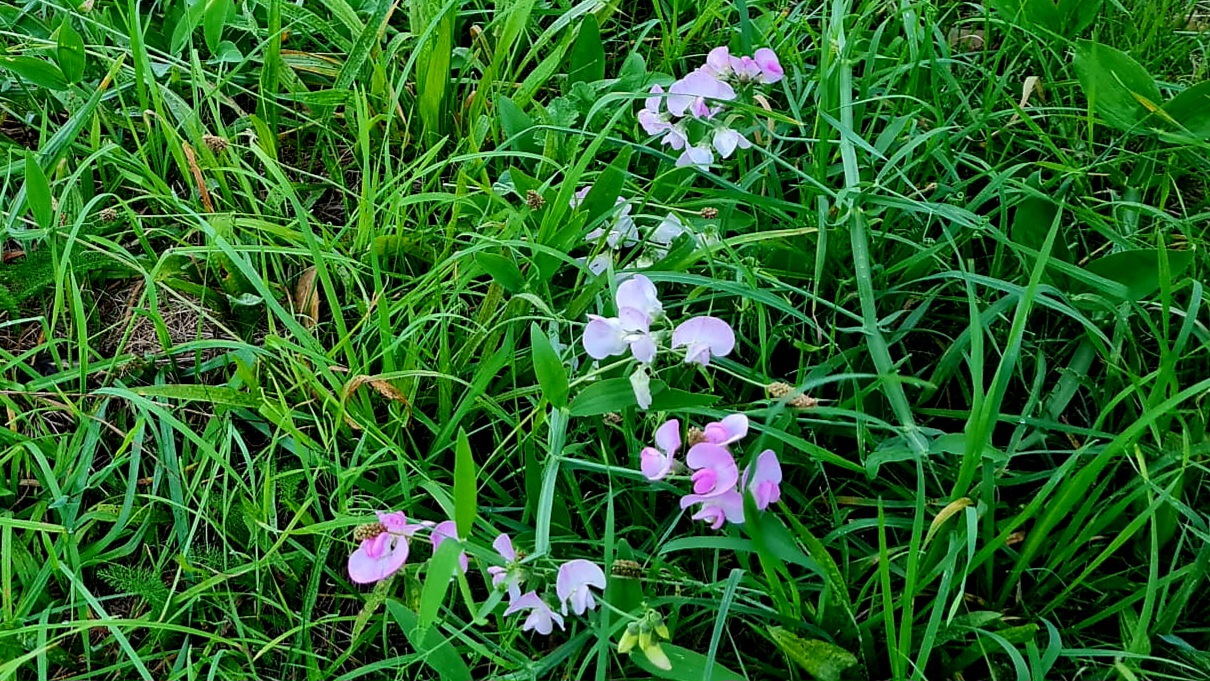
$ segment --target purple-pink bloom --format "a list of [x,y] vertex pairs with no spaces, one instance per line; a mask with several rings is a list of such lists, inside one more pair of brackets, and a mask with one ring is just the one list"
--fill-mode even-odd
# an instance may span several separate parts
[[753,60],[759,68],[761,73],[761,82],[768,84],[776,83],[784,78],[784,71],[774,51],[768,48],[761,48],[756,50],[753,56]]
[[760,453],[749,470],[745,470],[741,484],[741,488],[752,492],[756,508],[763,511],[780,499],[780,484],[782,480],[782,472],[778,458],[773,450],[766,450]]
[[735,343],[735,334],[727,323],[720,319],[708,316],[699,316],[685,321],[674,329],[672,336],[672,349],[687,346],[685,363],[698,363],[705,367],[709,364],[711,357],[724,357],[733,350]]
[[729,158],[737,147],[742,149],[746,149],[752,146],[751,142],[738,132],[730,128],[724,127],[719,127],[714,130],[712,141],[712,145],[722,158]]
[[686,147],[675,163],[675,167],[682,167],[693,166],[704,170],[708,169],[714,158],[714,154],[709,144],[705,143]]
[[638,362],[649,363],[654,359],[656,348],[654,340],[649,333],[651,320],[663,312],[654,284],[644,275],[635,275],[619,285],[615,298],[618,311],[618,317],[607,318],[596,315],[588,315],[590,321],[586,326],[582,340],[585,349],[594,360],[624,353],[628,347]]
[[647,317],[652,318],[658,317],[663,311],[662,304],[658,298],[658,293],[653,282],[644,275],[636,274],[622,282],[618,286],[615,301],[619,310],[625,308],[632,308],[641,312]]
[[707,497],[700,495],[686,495],[680,502],[681,508],[687,508],[696,503],[701,503],[699,510],[692,516],[692,520],[701,520],[710,524],[711,529],[716,530],[720,529],[725,521],[740,525],[744,522],[743,499],[742,495],[733,489],[723,494],[712,497]]
[[739,480],[739,473],[737,465],[729,451],[723,446],[709,442],[700,442],[689,449],[686,459],[687,466],[694,472],[691,477],[695,494],[704,497],[718,496],[734,488]]
[[652,481],[661,480],[671,472],[675,462],[675,456],[682,444],[680,432],[680,422],[676,419],[670,419],[656,430],[654,439],[656,447],[644,447],[640,454],[641,458],[640,467],[641,471],[645,477]]
[[731,62],[732,58],[726,46],[720,46],[712,49],[707,55],[706,64],[700,69],[717,78],[724,80],[731,76],[732,72]]
[[748,418],[743,414],[732,414],[719,421],[707,424],[702,431],[706,442],[722,446],[730,445],[746,436],[749,426]]
[[408,523],[403,512],[379,513],[377,515],[379,522],[385,530],[374,536],[363,540],[358,548],[349,556],[347,568],[351,581],[360,584],[367,584],[385,580],[401,569],[406,562],[409,552],[408,538],[423,526]]
[[505,566],[489,566],[487,570],[492,579],[492,587],[498,589],[503,585],[508,591],[511,603],[515,602],[520,596],[519,586],[521,579],[521,575],[514,565],[517,555],[510,537],[506,533],[502,533],[493,541],[493,547],[505,562]]
[[585,611],[594,609],[596,605],[590,587],[595,587],[603,590],[606,585],[605,574],[599,566],[587,560],[575,559],[562,564],[558,571],[556,581],[556,592],[562,605],[562,612],[566,616],[570,602],[572,612],[581,616]]
[[[442,543],[448,539],[453,539],[457,540],[457,528],[455,522],[447,520],[436,525],[432,530],[430,537],[434,553]],[[458,561],[462,573],[466,573],[469,567],[469,560],[467,555],[464,551],[459,554]]]
[[670,129],[672,125],[669,121],[669,116],[661,111],[664,91],[660,85],[656,84],[650,90],[651,95],[644,100],[644,108],[639,111],[638,120],[644,131],[651,135],[657,135]]
[[688,111],[697,118],[710,118],[718,110],[708,108],[708,101],[727,101],[735,99],[736,94],[733,88],[707,71],[699,69],[690,73],[670,86],[666,104],[668,110],[673,116],[682,117]]
[[514,599],[502,614],[507,616],[527,609],[531,611],[523,623],[522,631],[533,630],[542,635],[549,635],[553,630],[553,624],[557,624],[560,629],[564,628],[563,618],[549,607],[533,590]]
[[736,79],[741,82],[749,82],[759,80],[762,74],[760,66],[754,61],[751,56],[731,57],[731,67]]

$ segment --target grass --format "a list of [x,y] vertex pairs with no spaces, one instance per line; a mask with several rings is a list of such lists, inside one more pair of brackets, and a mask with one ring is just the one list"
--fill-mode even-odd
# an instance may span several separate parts
[[[0,678],[27,679],[549,679],[1210,679],[1206,414],[1210,337],[1206,327],[1207,135],[1177,135],[1154,115],[1132,128],[1112,121],[1150,110],[1131,97],[1111,108],[1117,84],[1167,100],[1205,80],[1207,6],[1178,0],[1108,2],[1087,27],[1050,31],[1008,3],[917,1],[571,3],[527,1],[98,3],[84,10],[41,0],[0,7],[0,155],[4,261],[0,268],[0,402]],[[640,265],[640,245],[598,277],[576,260],[597,254],[582,235],[614,220],[619,193],[644,227],[672,212],[717,239],[678,245],[646,269],[672,319],[712,313],[736,328],[737,350],[702,370],[664,359],[654,378],[666,386],[649,412],[633,407],[623,362],[592,364],[579,343],[586,313],[612,314],[617,272]],[[709,172],[680,168],[634,122],[651,74],[685,75],[718,43],[738,54],[772,46],[788,76],[768,89],[772,131]],[[753,421],[744,456],[772,447],[786,472],[779,505],[717,532],[689,520],[668,490],[637,475],[638,453],[666,417],[698,425],[739,410]],[[483,582],[497,533],[510,532],[541,585],[561,560],[587,558],[611,573],[602,608],[549,637],[526,633]],[[355,527],[392,508],[418,520],[459,520],[472,568],[450,583],[455,554],[415,539],[407,568],[374,588],[353,585],[345,572]],[[617,650],[627,624],[651,608],[668,624],[671,672]],[[1081,38],[1127,53],[1158,85],[1113,70]],[[568,202],[587,183],[599,188],[576,210]]]

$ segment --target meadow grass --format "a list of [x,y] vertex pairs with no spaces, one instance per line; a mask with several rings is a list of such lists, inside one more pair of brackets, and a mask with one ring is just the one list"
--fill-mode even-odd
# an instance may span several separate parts
[[[521,0],[91,2],[0,3],[0,217],[5,240],[0,275],[0,402],[0,679],[882,679],[1210,679],[1206,398],[1210,385],[1204,285],[1210,100],[1203,90],[1179,135],[1153,110],[1206,79],[1210,10],[1185,0],[1108,0],[1085,26],[1050,30],[1021,2],[910,0],[577,2]],[[719,44],[741,55],[772,47],[787,75],[768,90],[767,127],[752,146],[707,171],[674,167],[675,153],[647,138],[634,119],[653,78],[682,77]],[[718,533],[691,521],[664,484],[638,474],[639,451],[669,416],[699,425],[735,411],[751,418],[753,446],[776,450],[785,473],[780,503]],[[611,314],[619,273],[643,266],[672,318],[709,313],[732,324],[738,346],[706,370],[666,361],[649,411],[602,389],[626,381],[618,362],[592,363],[579,343],[587,313]],[[530,564],[586,558],[610,573],[602,607],[548,637],[526,632],[483,581],[497,533],[510,533]],[[457,552],[414,540],[408,567],[374,587],[352,585],[345,570],[356,527],[396,508],[419,520],[457,520],[472,567],[450,583]],[[714,239],[675,242],[665,257],[640,264],[645,246],[625,249],[601,276],[578,261],[601,253],[583,235],[616,219],[619,193],[644,225],[673,212]],[[617,649],[628,621],[651,608],[668,624],[671,671]],[[1093,43],[1127,53],[1156,83],[1139,81]],[[1134,127],[1113,124],[1127,108],[1147,119]],[[574,191],[603,186],[574,209]],[[1111,100],[1125,86],[1139,99]]]

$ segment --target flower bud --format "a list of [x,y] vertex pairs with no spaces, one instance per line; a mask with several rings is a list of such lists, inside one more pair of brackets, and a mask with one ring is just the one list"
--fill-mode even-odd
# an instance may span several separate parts
[[630,652],[639,641],[636,631],[637,627],[635,623],[631,623],[627,627],[618,645],[618,652],[621,654],[626,654]]

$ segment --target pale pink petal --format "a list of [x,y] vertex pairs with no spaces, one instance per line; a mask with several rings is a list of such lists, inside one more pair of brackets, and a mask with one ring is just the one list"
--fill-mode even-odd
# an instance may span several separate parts
[[623,331],[627,334],[626,340],[627,344],[637,339],[638,335],[646,334],[650,327],[651,319],[648,314],[641,310],[631,307],[620,307],[618,315],[619,324]]
[[784,71],[775,53],[770,48],[760,48],[753,54],[753,60],[761,71],[761,82],[768,84],[776,83],[784,78]]
[[780,484],[782,480],[782,471],[776,454],[771,450],[765,450],[759,454],[752,467],[752,478],[749,483],[746,470],[742,487],[752,491],[757,510],[764,510],[769,506],[776,503],[780,498]]
[[506,533],[502,533],[493,541],[493,547],[501,557],[510,562],[516,560],[516,553],[510,537]]
[[683,116],[698,98],[713,100],[733,100],[736,96],[734,89],[729,85],[708,72],[697,69],[671,85],[666,103],[669,112],[678,117]]
[[759,66],[751,57],[745,56],[739,58],[731,57],[731,67],[734,72],[737,79],[741,81],[755,81],[761,77],[762,72]]
[[717,128],[713,134],[712,143],[714,148],[722,158],[728,158],[734,151],[737,145],[740,136],[738,132],[728,128]]
[[665,477],[671,469],[671,464],[672,460],[670,456],[651,447],[645,447],[640,454],[640,470],[647,479],[654,481],[659,480]]
[[707,143],[686,147],[675,163],[677,167],[695,166],[704,170],[709,168],[714,159],[714,155],[711,148]]
[[658,298],[658,292],[653,282],[645,276],[640,274],[635,274],[618,285],[615,300],[618,309],[631,308],[639,311],[650,318],[658,317],[662,310],[662,305]]
[[512,600],[512,601],[503,613],[504,616],[508,616],[526,609],[540,608],[546,605],[538,595],[534,591],[530,591]]
[[558,570],[556,581],[556,593],[562,605],[562,611],[566,615],[569,601],[575,614],[582,615],[586,609],[590,609],[596,605],[587,589],[594,587],[604,590],[606,583],[605,574],[599,566],[587,560],[577,559],[564,563]]
[[650,334],[642,334],[640,337],[632,341],[630,345],[631,352],[635,359],[640,362],[648,364],[652,362],[656,354],[657,349],[654,340]]
[[725,46],[721,46],[713,49],[707,54],[706,64],[703,70],[720,79],[728,77],[731,73],[729,49]]
[[689,228],[680,217],[670,212],[649,235],[649,242],[656,245],[667,246],[678,237],[682,234],[688,232]]
[[403,567],[408,556],[409,548],[405,537],[392,535],[384,533],[372,538],[364,540],[359,548],[350,555],[347,568],[351,580],[361,585],[381,581],[389,577]]
[[678,419],[669,419],[655,431],[654,439],[657,447],[664,452],[671,456],[676,454],[682,444],[680,432],[680,423]]
[[662,139],[662,143],[670,146],[673,150],[680,151],[684,149],[688,146],[688,138],[686,132],[682,127],[674,125],[670,128]]
[[735,343],[735,334],[727,323],[720,319],[708,316],[699,316],[682,323],[672,333],[672,348],[687,347],[685,363],[695,362],[707,366],[711,358],[725,356],[733,350]]
[[644,110],[654,114],[658,114],[662,103],[664,99],[663,95],[665,91],[659,84],[655,84],[650,88],[649,92],[652,96],[647,97],[644,101]]
[[606,318],[595,315],[589,315],[590,320],[585,328],[582,340],[583,346],[588,354],[595,359],[603,359],[607,357],[621,354],[626,351],[628,344],[625,338],[626,334],[618,318]]
[[425,523],[415,524],[408,523],[405,514],[402,512],[397,511],[388,513],[380,512],[375,512],[380,523],[384,525],[389,533],[399,535],[410,537],[425,526]]
[[637,118],[640,125],[647,134],[652,135],[656,135],[669,130],[674,126],[661,115],[643,108],[638,113]]
[[737,441],[746,436],[749,426],[748,418],[742,414],[733,414],[723,418],[721,421],[711,423],[704,427],[703,432],[707,442],[725,446]]

